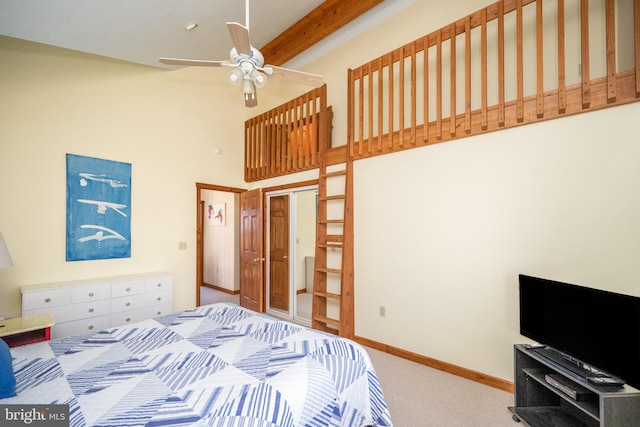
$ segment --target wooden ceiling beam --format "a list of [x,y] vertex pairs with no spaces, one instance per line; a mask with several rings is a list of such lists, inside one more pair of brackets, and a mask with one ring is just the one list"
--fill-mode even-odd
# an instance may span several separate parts
[[279,66],[299,54],[369,10],[384,0],[357,0],[353,1],[337,0],[327,0],[259,50],[270,64]]

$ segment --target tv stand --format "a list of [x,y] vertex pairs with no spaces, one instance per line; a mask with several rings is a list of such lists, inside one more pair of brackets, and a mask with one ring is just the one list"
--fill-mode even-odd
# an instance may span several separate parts
[[[515,421],[521,421],[532,427],[562,426],[591,427],[637,427],[640,419],[640,391],[627,385],[621,386],[598,386],[562,367],[522,345],[514,345],[515,385],[515,405],[509,408]],[[574,384],[580,393],[578,398],[571,392],[548,382],[549,375],[562,379],[564,383]]]

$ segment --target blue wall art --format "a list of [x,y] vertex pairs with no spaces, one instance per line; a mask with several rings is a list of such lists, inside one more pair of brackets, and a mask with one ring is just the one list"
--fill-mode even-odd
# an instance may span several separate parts
[[131,164],[70,154],[67,154],[67,214],[66,237],[66,261],[73,261],[119,258],[127,258],[131,256]]

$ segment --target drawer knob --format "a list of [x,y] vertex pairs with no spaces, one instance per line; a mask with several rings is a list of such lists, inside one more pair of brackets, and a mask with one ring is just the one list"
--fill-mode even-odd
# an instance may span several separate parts
[[158,283],[157,286],[157,287],[161,287],[162,285],[162,283]]
[[130,292],[131,290],[130,286],[129,288],[128,286],[126,289],[127,292]]
[[90,308],[88,311],[91,313],[95,312],[94,311],[94,308]]
[[93,297],[94,296],[94,292],[90,292],[88,295],[89,297]]
[[46,303],[50,303],[51,302],[51,298],[48,297],[44,299],[45,304]]
[[161,315],[163,313],[161,311],[157,311],[157,315]]
[[157,297],[157,301],[161,301],[162,298],[161,297]]
[[125,304],[127,307],[130,306],[131,303],[129,302],[128,302]]
[[129,318],[128,316],[125,320],[127,321],[125,322],[130,322],[131,320],[130,316]]
[[90,330],[91,330],[95,327],[93,325],[89,325],[88,328]]

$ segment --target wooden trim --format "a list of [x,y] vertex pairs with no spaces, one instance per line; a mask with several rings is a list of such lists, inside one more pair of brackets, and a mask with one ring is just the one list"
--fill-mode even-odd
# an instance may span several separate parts
[[248,190],[247,189],[219,185],[196,182],[196,258],[196,306],[200,306],[200,286],[204,284],[203,273],[203,258],[204,254],[203,229],[203,219],[201,214],[203,209],[202,192],[204,190],[209,190],[227,192],[240,194]]
[[202,286],[205,287],[216,290],[217,291],[231,295],[239,295],[240,291],[241,290],[231,290],[215,285],[204,282],[203,281]]
[[269,64],[276,65],[281,65],[304,51],[382,2],[382,0],[361,0],[355,1],[327,0],[320,5],[278,36],[259,49]]
[[432,358],[368,339],[363,337],[354,336],[353,340],[360,344],[402,358],[445,372],[488,386],[505,391],[510,393],[514,393],[514,383],[466,368],[455,365]]
[[636,97],[640,98],[640,0],[634,0],[634,35],[635,57],[635,77]]

